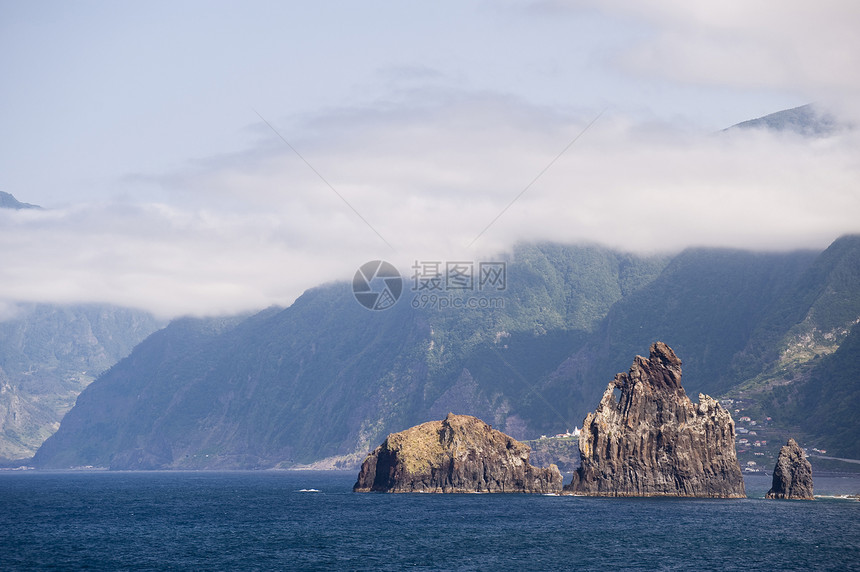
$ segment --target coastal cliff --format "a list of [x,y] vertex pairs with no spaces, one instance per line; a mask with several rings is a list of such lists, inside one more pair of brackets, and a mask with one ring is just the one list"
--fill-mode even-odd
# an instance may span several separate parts
[[579,441],[581,462],[565,492],[593,496],[659,496],[745,498],[744,484],[736,455],[734,423],[729,412],[711,397],[700,394],[698,404],[691,403],[681,384],[681,361],[667,344],[657,342],[651,346],[649,359],[637,356],[628,374],[619,373],[609,384],[596,410],[586,416]]
[[492,428],[481,420],[471,416],[449,413],[444,420],[427,422],[398,433],[393,433],[365,459],[353,490],[357,492],[427,492],[450,493],[485,492],[559,493],[562,489],[562,476],[555,465],[545,468],[534,467],[529,462],[530,450],[528,446]]
[[772,486],[766,495],[766,499],[814,500],[813,489],[812,466],[804,455],[803,451],[794,439],[789,439],[786,445],[781,448],[773,474]]

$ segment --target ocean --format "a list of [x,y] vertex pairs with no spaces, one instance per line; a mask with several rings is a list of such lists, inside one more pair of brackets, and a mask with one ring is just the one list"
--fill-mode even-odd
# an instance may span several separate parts
[[[812,501],[764,501],[770,477],[747,476],[748,500],[618,499],[508,494],[455,495],[417,494],[352,494],[356,472],[255,472],[0,472],[0,570],[523,570],[860,570],[860,502],[835,498]],[[860,477],[815,476],[816,494],[860,494]]]

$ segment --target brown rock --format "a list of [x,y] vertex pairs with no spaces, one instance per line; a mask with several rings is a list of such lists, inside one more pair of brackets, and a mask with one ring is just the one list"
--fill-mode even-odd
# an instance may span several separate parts
[[445,493],[492,492],[559,493],[562,489],[562,476],[555,465],[545,468],[533,467],[529,462],[530,448],[472,416],[449,414],[444,420],[427,422],[398,433],[393,433],[365,459],[353,490],[357,492],[432,492]]
[[766,499],[785,499],[814,500],[813,489],[812,466],[794,439],[789,439],[786,445],[781,448],[773,474],[772,486],[766,495]]
[[[608,386],[596,410],[586,417],[579,441],[581,464],[564,491],[575,494],[602,496],[659,496],[745,498],[744,483],[736,455],[734,424],[729,412],[711,397],[700,394],[698,404],[692,403],[681,385],[681,361],[665,343],[657,342],[651,346],[649,360],[637,355],[628,374],[618,374]],[[615,391],[621,394],[617,401]]]

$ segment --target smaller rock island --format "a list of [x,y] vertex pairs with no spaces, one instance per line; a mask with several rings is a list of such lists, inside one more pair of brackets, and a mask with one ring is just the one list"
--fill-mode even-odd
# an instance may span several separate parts
[[500,493],[504,492],[535,493],[561,493],[563,485],[563,478],[557,467],[539,468],[531,465],[529,447],[472,416],[449,413],[444,420],[427,422],[398,433],[393,433],[365,459],[354,487],[354,492]]
[[766,495],[766,499],[814,500],[812,470],[811,464],[804,455],[803,451],[794,439],[789,439],[786,445],[781,448],[773,474],[772,486]]

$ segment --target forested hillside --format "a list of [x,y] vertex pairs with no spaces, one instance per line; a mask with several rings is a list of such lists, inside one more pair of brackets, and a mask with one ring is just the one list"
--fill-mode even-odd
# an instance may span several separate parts
[[[659,339],[673,347],[684,363],[684,385],[688,392],[751,399],[785,427],[814,432],[828,427],[808,420],[826,416],[830,395],[844,396],[845,407],[857,407],[856,378],[838,376],[858,354],[847,334],[860,317],[860,236],[841,237],[824,252],[759,253],[718,249],[690,249],[671,257],[640,257],[591,246],[523,245],[507,261],[507,288],[497,293],[505,307],[474,309],[412,307],[409,291],[388,311],[368,311],[353,299],[349,284],[333,284],[309,290],[288,309],[270,309],[244,320],[180,320],[152,336],[85,390],[55,436],[48,440],[35,458],[40,467],[95,465],[119,468],[240,468],[287,467],[324,461],[323,466],[352,465],[389,433],[452,412],[476,415],[520,439],[563,432],[579,424],[615,373],[626,370],[632,356]],[[852,451],[842,432],[832,447],[836,451]],[[782,408],[788,391],[795,405]],[[834,394],[835,381],[848,389]]]

